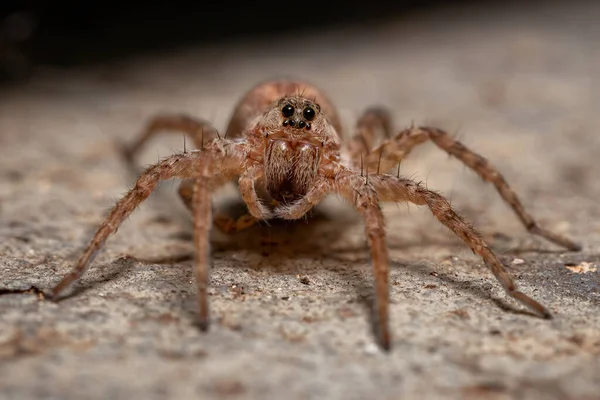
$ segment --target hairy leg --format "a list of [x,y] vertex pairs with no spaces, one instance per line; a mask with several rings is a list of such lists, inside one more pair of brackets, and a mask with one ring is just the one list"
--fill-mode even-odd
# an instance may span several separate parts
[[209,122],[182,114],[166,114],[164,115],[158,115],[150,119],[133,143],[123,146],[122,151],[126,160],[131,163],[142,149],[145,144],[161,132],[180,133],[186,133],[191,139],[196,149],[202,149],[206,143],[218,136],[217,131]]
[[[360,189],[354,186],[353,191],[355,190],[353,203],[357,211],[363,216],[365,234],[371,253],[373,274],[375,291],[375,301],[374,305],[375,317],[375,326],[378,339],[380,344],[383,349],[388,350],[391,348],[391,337],[389,327],[389,256],[385,239],[384,217],[379,205],[379,201],[376,194],[366,183],[362,184],[358,183]],[[344,197],[351,195],[347,190]]]
[[518,290],[514,282],[496,256],[488,246],[482,237],[475,229],[453,210],[450,204],[444,197],[433,191],[427,189],[412,180],[386,175],[371,175],[369,180],[375,189],[380,200],[384,202],[403,202],[407,201],[419,205],[426,205],[437,219],[465,242],[475,254],[478,254],[491,269],[493,273],[509,295],[545,318],[552,318],[550,312],[542,305]]
[[[217,131],[209,122],[181,114],[173,114],[171,115],[159,115],[152,118],[146,125],[144,129],[133,143],[122,148],[123,154],[128,162],[132,163],[145,144],[158,134],[162,132],[176,133],[181,132],[188,135],[192,140],[194,147],[201,150],[206,144],[218,136]],[[241,217],[237,220],[225,215],[218,215],[214,217],[214,224],[223,232],[231,234],[244,229],[253,225],[257,221],[247,216]],[[185,179],[180,185],[178,193],[183,202],[190,211],[193,211],[193,198],[194,179]],[[218,187],[226,182],[215,182],[214,191]]]
[[207,330],[209,326],[209,316],[208,293],[209,276],[210,248],[209,236],[211,225],[211,191],[207,184],[213,175],[213,165],[207,162],[201,165],[202,169],[199,175],[204,179],[195,179],[193,187],[193,209],[194,231],[194,242],[196,253],[195,271],[198,294],[199,318],[199,327],[203,330]]
[[[213,216],[213,224],[221,231],[228,234],[232,234],[248,228],[256,224],[259,221],[249,213],[247,213],[236,219],[224,214],[218,214]],[[193,212],[193,207],[194,179],[184,179],[179,187],[178,193],[183,202],[188,209]],[[213,190],[215,190],[226,182],[217,182],[213,182]]]
[[274,211],[275,215],[280,218],[293,220],[301,218],[322,200],[331,189],[329,182],[325,180],[317,180],[309,191],[301,198],[295,202],[290,204],[282,204],[277,206]]
[[436,128],[420,127],[406,129],[393,138],[385,141],[366,156],[365,164],[368,172],[373,173],[377,171],[383,172],[388,171],[400,162],[403,158],[407,156],[414,147],[429,140],[433,141],[437,146],[461,161],[473,170],[485,181],[492,183],[502,198],[511,208],[528,231],[533,234],[543,237],[549,241],[573,251],[581,251],[581,245],[561,235],[557,234],[539,226],[533,217],[526,211],[517,195],[497,169],[486,159],[467,148],[461,143],[453,138],[446,132]]
[[261,203],[256,190],[256,183],[263,175],[263,171],[262,167],[254,166],[245,171],[239,178],[239,189],[243,199],[247,206],[250,214],[257,220],[265,220],[270,218],[274,215],[265,205]]
[[547,319],[552,317],[551,313],[541,304],[518,290],[515,283],[499,260],[476,229],[453,210],[449,202],[442,196],[421,186],[412,180],[386,175],[366,175],[338,166],[334,175],[328,179],[318,181],[305,197],[293,204],[276,208],[276,215],[283,218],[292,219],[300,218],[323,198],[326,193],[333,192],[341,194],[361,213],[365,222],[365,231],[371,251],[376,294],[376,308],[378,336],[381,347],[388,350],[391,345],[389,329],[389,257],[385,243],[384,220],[378,202],[411,202],[417,205],[426,205],[437,219],[465,242],[475,254],[479,255],[490,268],[507,293],[522,304]]
[[347,145],[351,160],[354,166],[359,167],[362,159],[366,157],[381,137],[389,138],[391,135],[392,123],[390,113],[384,107],[374,107],[366,110],[360,117],[357,122],[354,135],[349,141]]
[[[137,180],[135,185],[115,206],[103,222],[71,273],[67,274],[52,290],[52,298],[56,299],[64,289],[79,278],[85,271],[110,235],[116,232],[119,227],[124,221],[155,189],[159,181],[174,178],[194,178],[201,177],[198,181],[208,185],[213,175],[207,176],[201,175],[213,170],[220,176],[235,176],[245,169],[245,150],[231,142],[221,140],[212,142],[203,152],[197,151],[172,156],[148,168]],[[197,265],[197,270],[208,267]],[[227,156],[222,150],[228,148]],[[206,236],[203,240],[209,240]]]
[[355,175],[350,175],[361,179],[352,180],[340,175],[337,179],[326,180],[328,179],[317,180],[312,188],[304,197],[292,204],[276,207],[275,212],[278,217],[286,219],[297,219],[302,217],[312,208],[320,202],[327,193],[334,192],[341,194],[350,202],[363,217],[365,228],[365,233],[371,252],[375,291],[375,327],[380,346],[385,350],[389,350],[391,346],[391,337],[389,329],[389,257],[385,241],[384,220],[376,193],[363,176]]

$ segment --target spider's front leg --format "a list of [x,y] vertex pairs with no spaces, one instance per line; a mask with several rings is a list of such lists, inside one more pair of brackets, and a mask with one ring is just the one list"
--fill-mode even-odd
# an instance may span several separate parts
[[260,200],[256,190],[256,185],[259,179],[263,178],[264,172],[263,166],[255,165],[245,171],[239,178],[239,189],[242,197],[248,208],[249,214],[257,220],[265,220],[270,218],[274,215]]
[[506,292],[511,296],[546,319],[552,318],[551,314],[544,306],[518,290],[515,283],[499,260],[489,247],[482,237],[471,224],[467,223],[464,219],[453,210],[449,202],[441,195],[425,188],[411,180],[388,175],[371,175],[369,180],[381,201],[388,202],[409,202],[419,205],[426,205],[437,219],[465,242],[474,253],[482,257],[486,265],[490,267],[493,273],[503,286]]
[[389,350],[391,346],[391,337],[389,329],[389,257],[385,241],[384,219],[375,190],[364,177],[349,171],[345,171],[330,179],[324,178],[318,179],[304,197],[292,204],[278,207],[275,211],[278,217],[286,219],[299,219],[313,207],[320,202],[327,193],[334,192],[341,194],[350,202],[363,217],[365,233],[371,252],[375,290],[375,314],[376,318],[375,325],[377,335],[380,346],[385,350]]
[[[359,180],[341,181],[339,183],[342,194],[347,198],[352,197],[352,203],[363,218],[365,233],[371,254],[375,289],[375,310],[377,334],[380,344],[384,350],[389,350],[391,346],[391,340],[389,328],[389,256],[385,240],[385,232],[384,219],[376,193],[364,177]],[[353,194],[347,189],[352,189]]]
[[[122,154],[128,164],[133,168],[135,159],[147,143],[160,133],[184,133],[184,150],[186,135],[190,137],[195,148],[198,149],[203,149],[206,144],[219,136],[218,132],[208,121],[183,114],[161,114],[153,117],[148,121],[144,128],[131,144],[120,144]],[[244,216],[236,220],[224,215],[216,215],[213,221],[218,228],[227,233],[233,233],[247,228],[256,223],[256,219],[254,219],[249,216]],[[193,194],[195,181],[192,179],[186,179],[181,182],[179,189],[179,194],[184,204],[189,210],[193,212]],[[214,191],[228,180],[222,180],[213,184]]]
[[139,176],[134,187],[117,203],[103,222],[71,273],[67,274],[52,290],[52,298],[56,300],[66,288],[83,274],[110,235],[114,233],[123,222],[154,190],[160,181],[174,178],[195,179],[194,192],[194,232],[197,257],[196,262],[196,272],[200,310],[200,327],[207,327],[208,321],[207,295],[206,291],[208,278],[209,240],[212,183],[215,178],[233,177],[242,173],[245,168],[246,152],[243,144],[237,144],[227,140],[215,139],[202,150],[171,156],[149,168]]

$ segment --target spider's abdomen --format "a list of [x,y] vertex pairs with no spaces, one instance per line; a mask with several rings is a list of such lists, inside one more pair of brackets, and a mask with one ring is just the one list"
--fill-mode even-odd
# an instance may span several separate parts
[[319,160],[319,152],[317,147],[309,143],[282,139],[276,139],[270,141],[267,146],[265,156],[265,173],[267,190],[270,196],[275,200],[281,202],[292,202],[304,196],[313,182],[316,174]]

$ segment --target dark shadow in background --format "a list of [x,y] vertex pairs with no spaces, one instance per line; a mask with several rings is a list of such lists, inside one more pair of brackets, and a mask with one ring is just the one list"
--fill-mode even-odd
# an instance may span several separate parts
[[254,2],[208,1],[160,1],[128,2],[111,0],[97,1],[69,1],[29,0],[29,1],[0,1],[0,81],[4,83],[23,81],[32,76],[39,67],[58,67],[65,68],[106,62],[145,53],[172,50],[186,46],[217,43],[227,41],[258,39],[282,33],[327,30],[338,26],[351,24],[359,26],[373,25],[394,18],[410,18],[410,14],[444,6],[463,6],[472,2],[464,0],[445,1],[425,0],[383,0],[344,2],[327,0],[294,2],[287,0]]

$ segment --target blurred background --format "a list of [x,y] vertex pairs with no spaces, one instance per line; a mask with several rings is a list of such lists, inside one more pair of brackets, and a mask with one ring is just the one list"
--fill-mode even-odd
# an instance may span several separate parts
[[[183,112],[210,120],[219,129],[224,129],[237,99],[256,82],[282,75],[295,76],[311,81],[330,95],[339,110],[346,135],[363,109],[378,103],[393,109],[396,128],[415,123],[442,126],[483,154],[489,154],[504,173],[518,175],[522,169],[539,169],[537,189],[554,186],[558,178],[562,186],[582,192],[589,189],[589,179],[597,169],[595,164],[581,162],[600,148],[596,116],[600,101],[599,2],[594,0],[529,2],[509,1],[374,0],[367,2],[333,1],[291,3],[283,0],[258,2],[148,1],[144,2],[28,0],[0,2],[0,141],[6,166],[11,170],[49,170],[46,162],[75,166],[85,148],[98,152],[96,159],[112,159],[115,140],[132,140],[145,120],[159,112]],[[416,174],[447,193],[463,192],[457,180],[467,185],[480,184],[477,175],[456,174],[465,169],[458,163],[447,163],[445,154],[418,149],[405,167],[405,174]],[[150,144],[139,160],[143,164],[155,162],[157,157],[177,151],[182,147],[182,137],[172,134]],[[497,194],[490,189],[480,203],[486,205]],[[101,165],[98,169],[121,171],[121,165]]]
[[23,81],[43,68],[63,68],[104,62],[125,57],[129,58],[136,55],[214,43],[265,39],[279,34],[326,31],[349,25],[364,27],[400,18],[410,18],[414,13],[435,12],[445,8],[465,7],[478,2],[461,0],[450,1],[418,0],[378,0],[366,2],[308,1],[299,3],[282,1],[240,2],[168,1],[123,2],[111,0],[99,1],[31,1],[3,1],[0,5],[0,79],[5,83]]

